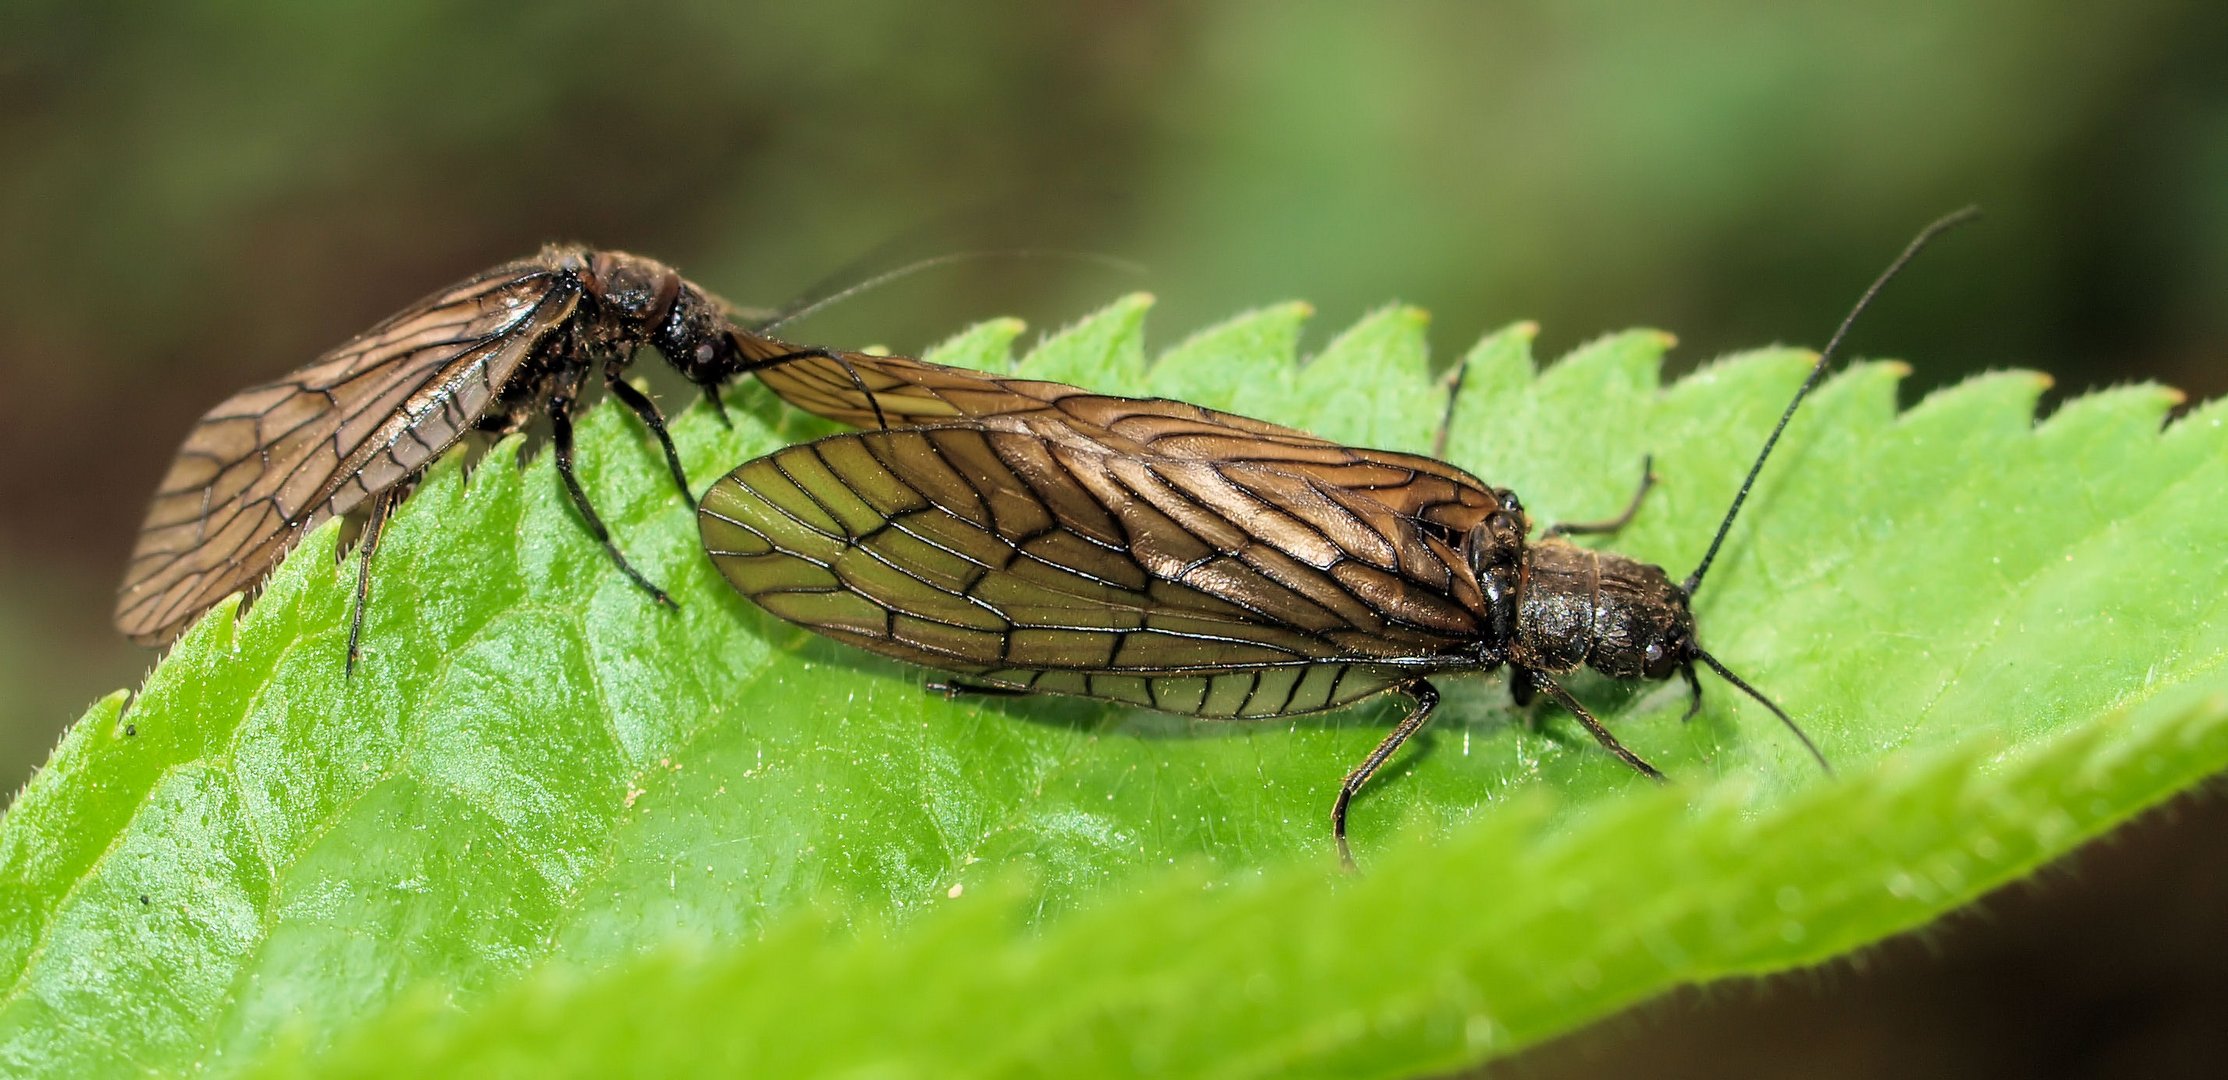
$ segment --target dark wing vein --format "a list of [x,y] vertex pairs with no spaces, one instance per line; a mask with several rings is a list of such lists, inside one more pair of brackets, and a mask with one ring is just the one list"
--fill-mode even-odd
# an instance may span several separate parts
[[[1252,462],[1316,479],[1342,490],[1368,492],[1379,505],[1438,526],[1444,535],[1459,536],[1500,505],[1491,489],[1464,470],[1426,456],[1345,446],[1292,428],[1174,400],[1098,394],[1061,383],[1009,377],[906,357],[844,352],[835,356],[801,356],[758,370],[759,379],[794,406],[861,429],[877,427],[877,415],[891,427],[973,419],[995,429],[1029,431],[1054,441],[1070,435],[1104,451],[1223,462]],[[746,354],[760,361],[796,353],[796,346],[761,336],[737,334]]]
[[115,615],[119,630],[144,644],[162,644],[225,595],[255,585],[305,531],[409,477],[475,426],[527,354],[570,316],[578,296],[557,286],[543,259],[500,267],[428,298],[285,378],[245,390],[210,410],[194,427],[156,492],[128,566]]
[[1118,699],[1171,711],[1220,716],[1271,715],[1330,707],[1375,692],[1418,670],[1465,665],[1464,645],[1482,633],[1475,585],[1451,548],[1432,544],[1411,519],[1360,490],[1339,489],[1268,463],[1159,456],[967,421],[836,436],[788,448],[744,464],[721,480],[703,500],[700,525],[713,560],[738,590],[778,616],[885,655],[1010,685]]

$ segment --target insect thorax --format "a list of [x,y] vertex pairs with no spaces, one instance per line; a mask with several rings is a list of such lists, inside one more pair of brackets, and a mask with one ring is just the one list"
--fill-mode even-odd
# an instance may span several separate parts
[[1513,492],[1496,490],[1502,508],[1487,515],[1464,539],[1462,550],[1485,602],[1489,650],[1496,654],[1506,653],[1516,632],[1526,559],[1529,523]]
[[1585,665],[1614,678],[1666,678],[1690,660],[1694,649],[1693,619],[1687,596],[1659,567],[1610,553],[1591,551],[1555,539],[1527,547],[1516,597],[1515,632],[1510,651],[1511,662],[1531,670],[1563,674]]

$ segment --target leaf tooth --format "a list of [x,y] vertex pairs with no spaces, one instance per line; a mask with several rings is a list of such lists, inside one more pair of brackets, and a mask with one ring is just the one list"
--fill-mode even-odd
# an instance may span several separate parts
[[1145,367],[1142,339],[1145,316],[1156,300],[1150,293],[1138,292],[1123,297],[1046,338],[1018,362],[1016,373],[1032,378],[1071,383],[1110,393],[1138,393],[1144,385]]

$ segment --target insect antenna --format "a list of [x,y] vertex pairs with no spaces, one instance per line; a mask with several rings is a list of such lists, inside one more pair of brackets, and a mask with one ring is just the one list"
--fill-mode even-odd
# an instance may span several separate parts
[[1711,654],[1697,648],[1690,653],[1692,658],[1701,661],[1727,682],[1765,706],[1793,733],[1828,776],[1834,776],[1834,770],[1822,752],[1802,728],[1781,708],[1729,669]]
[[[1821,352],[1810,373],[1789,402],[1744,479],[1698,567],[1683,581],[1682,588],[1690,596],[1695,592],[1712,563],[1769,456],[1800,404],[1819,382],[1854,323],[1882,290],[1922,249],[1943,232],[1979,217],[1979,207],[1969,206],[1944,216],[1925,227],[1860,297]],[[1736,679],[1720,665],[1704,656],[1710,666],[1769,707],[1770,703]],[[1773,706],[1773,711],[1786,720],[1786,715]]]
[[[997,257],[1058,258],[1092,263],[1131,274],[1144,274],[1143,265],[1096,252],[1018,248],[952,252],[920,259],[831,292],[829,282],[855,276],[873,256],[856,261],[839,274],[826,279],[775,313],[750,317],[753,313],[723,300],[717,301],[733,324],[732,333],[766,337],[785,324],[797,321],[865,292],[922,271],[967,260]],[[823,358],[840,366],[872,410],[876,428],[886,430],[889,425],[876,396],[848,358],[838,351],[812,346],[751,361],[738,371],[757,371],[807,358]],[[726,409],[716,387],[706,384],[704,394],[723,423],[727,422]]]
[[[1700,563],[1681,585],[1682,591],[1691,598],[1710,568],[1769,456],[1803,400],[1817,386],[1856,320],[1891,281],[1936,237],[1979,216],[1979,208],[1968,206],[1934,221],[1921,230],[1891,264],[1865,290],[1819,354],[1813,368],[1785,408],[1741,484]],[[1806,732],[1781,708],[1700,647],[1692,645],[1689,657],[1704,664],[1729,683],[1767,708],[1794,735],[1828,775],[1834,775],[1830,763]],[[1699,706],[1699,684],[1695,684],[1695,704]],[[1687,667],[1687,678],[1693,684],[1692,667]]]
[[1090,263],[1132,275],[1143,275],[1146,271],[1141,264],[1096,252],[1049,249],[990,249],[952,252],[926,257],[874,275],[842,288],[833,288],[833,281],[854,278],[860,272],[856,265],[849,267],[805,292],[801,297],[767,317],[746,323],[750,331],[769,334],[785,324],[803,319],[853,297],[926,270],[969,260],[1001,257],[1062,259]]

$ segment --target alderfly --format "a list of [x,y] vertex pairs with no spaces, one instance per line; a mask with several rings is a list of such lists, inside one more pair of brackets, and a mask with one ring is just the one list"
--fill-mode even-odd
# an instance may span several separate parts
[[115,620],[119,630],[142,644],[161,645],[228,593],[252,588],[307,531],[331,517],[365,511],[347,657],[351,670],[357,657],[371,561],[382,527],[402,494],[429,463],[472,431],[513,432],[540,413],[550,419],[556,469],[585,526],[624,574],[660,605],[673,601],[622,557],[576,476],[571,416],[593,372],[657,437],[683,498],[694,499],[657,405],[622,378],[639,347],[649,344],[718,406],[717,386],[759,362],[780,362],[781,355],[748,356],[722,304],[659,262],[623,253],[553,245],[536,256],[494,268],[433,294],[290,375],[240,392],[209,411],[193,428],[154,496],[119,591]]
[[1585,666],[1616,679],[1684,679],[1698,708],[1704,666],[1768,708],[1824,767],[1827,760],[1790,717],[1699,645],[1690,603],[1787,421],[1826,371],[1856,317],[1934,235],[1973,216],[1965,210],[1927,226],[1864,294],[1821,353],[1761,450],[1695,571],[1676,583],[1659,567],[1563,542],[1563,534],[1613,531],[1626,520],[1547,529],[1537,540],[1516,494],[1431,457],[1343,446],[1290,428],[1170,400],[1127,398],[894,357],[800,349],[754,338],[758,377],[794,405],[866,429],[790,447],[743,464],[712,486],[698,509],[703,540],[715,564],[737,589],[773,614],[851,644],[958,676],[948,690],[1081,695],[1210,719],[1272,718],[1332,709],[1391,690],[1415,705],[1342,780],[1332,806],[1332,830],[1343,856],[1348,803],[1429,716],[1440,700],[1430,676],[1508,667],[1519,703],[1543,693],[1565,708],[1610,752],[1647,777],[1662,779],[1556,680]]

